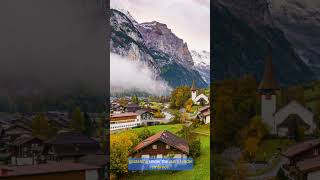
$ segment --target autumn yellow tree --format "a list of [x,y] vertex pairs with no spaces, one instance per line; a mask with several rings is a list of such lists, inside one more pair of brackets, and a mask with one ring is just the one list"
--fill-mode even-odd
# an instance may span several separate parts
[[133,148],[138,142],[138,135],[130,131],[115,135],[111,135],[110,140],[110,168],[111,172],[116,174],[118,178],[119,177],[124,174],[128,172],[128,157]]
[[184,123],[189,120],[189,116],[187,112],[183,112],[182,114],[181,112],[180,118],[180,122],[183,123]]
[[259,116],[254,116],[254,117],[250,119],[250,122],[248,126],[244,127],[241,131],[242,138],[245,140],[249,138],[250,137],[256,137],[259,141],[263,139],[269,132],[268,126],[263,122],[261,117]]
[[249,137],[245,142],[245,151],[249,156],[251,160],[254,158],[258,150],[259,139],[254,137]]
[[185,108],[187,112],[191,113],[192,111],[193,101],[190,97],[185,104]]

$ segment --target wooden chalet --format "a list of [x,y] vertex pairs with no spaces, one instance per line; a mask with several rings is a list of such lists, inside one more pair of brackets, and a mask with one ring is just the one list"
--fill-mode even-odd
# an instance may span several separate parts
[[288,159],[287,163],[282,166],[282,168],[288,177],[299,180],[311,180],[320,179],[320,139],[312,139],[314,140],[310,140],[303,142],[299,143],[290,147],[287,151],[283,152],[282,155],[283,156]]
[[153,119],[153,114],[150,110],[146,109],[140,109],[142,110],[138,110],[134,113],[137,113],[141,121],[145,120],[149,120]]
[[13,142],[14,140],[22,135],[30,135],[32,134],[31,129],[30,127],[20,123],[16,123],[18,124],[13,124],[9,127],[5,129],[4,130],[4,136],[5,136],[4,138],[9,142]]
[[41,139],[28,135],[21,135],[21,136],[15,139],[9,146],[9,151],[11,154],[11,164],[16,165],[26,165],[35,164],[39,163],[41,153],[43,146],[43,142]]
[[209,106],[205,106],[199,109],[199,112],[197,116],[198,119],[205,124],[211,123],[210,122],[210,106],[208,105]]
[[189,146],[186,140],[183,139],[168,131],[164,130],[164,131],[158,133],[144,140],[140,143],[133,149],[134,151],[131,156],[135,158],[167,158],[171,157],[178,158],[187,158],[189,154]]
[[45,142],[44,148],[43,150],[43,154],[46,158],[47,161],[72,161],[76,160],[81,157],[90,154],[96,154],[101,152],[100,146],[99,142],[96,141],[88,137],[81,133],[75,132],[62,132]]

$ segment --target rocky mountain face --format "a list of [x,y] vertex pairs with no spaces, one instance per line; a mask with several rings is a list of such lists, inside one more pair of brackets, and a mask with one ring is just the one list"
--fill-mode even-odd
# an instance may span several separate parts
[[302,60],[316,73],[318,78],[320,77],[320,1],[308,0],[272,0],[270,4],[270,11],[275,22],[275,25],[282,30],[287,38],[291,43]]
[[145,41],[146,46],[150,49],[153,49],[161,51],[171,56],[176,59],[178,63],[187,67],[192,67],[193,65],[193,60],[188,48],[187,44],[181,39],[174,34],[167,26],[168,25],[160,23],[158,22],[154,21],[152,22],[142,23],[137,26],[139,31],[141,32],[142,36]]
[[145,45],[144,40],[142,36],[135,26],[127,16],[119,11],[112,9],[110,19],[111,32],[110,45],[110,51],[112,52],[128,58],[129,59],[135,61],[141,61],[145,63],[150,67],[154,69],[156,73],[159,73],[159,68],[156,63],[154,59]]
[[191,50],[191,55],[194,62],[194,66],[196,69],[200,74],[205,81],[209,84],[210,84],[210,53],[206,51],[203,50],[203,51],[198,52],[194,50]]
[[117,10],[112,9],[111,12],[110,22],[111,26],[111,35],[110,44],[111,52],[122,56],[134,61],[141,61],[147,64],[150,68],[154,69],[154,72],[162,79],[168,82],[171,87],[174,87],[184,85],[191,85],[192,80],[195,80],[197,87],[206,87],[208,84],[204,81],[199,73],[194,66],[191,54],[185,42],[179,38],[164,24],[157,22],[139,23],[126,13],[123,13]]
[[273,63],[277,79],[281,85],[298,84],[308,82],[317,78],[312,70],[302,59],[296,51],[294,47],[279,27],[275,25],[274,19],[269,9],[269,2],[266,0],[243,0],[239,1],[227,0],[218,0],[211,9],[213,15],[212,19],[214,23],[213,30],[213,41],[214,75],[215,79],[224,79],[230,77],[238,77],[247,74],[253,74],[259,82],[262,76],[266,57],[270,47],[272,50]]

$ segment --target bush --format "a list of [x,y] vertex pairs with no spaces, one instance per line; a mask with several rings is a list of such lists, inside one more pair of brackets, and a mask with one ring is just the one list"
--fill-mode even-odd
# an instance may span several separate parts
[[191,122],[192,120],[191,128],[193,129],[198,127],[204,123],[202,122],[198,119],[192,119]]
[[143,140],[146,139],[151,136],[155,134],[151,133],[151,131],[146,127],[144,127],[142,131],[138,134],[139,139]]
[[155,118],[163,118],[166,116],[164,114],[159,111],[158,111],[154,113],[153,116]]
[[194,159],[195,159],[200,156],[201,151],[200,150],[201,144],[200,140],[194,140],[190,143],[189,148],[190,146],[190,150],[189,153],[190,151],[190,156]]

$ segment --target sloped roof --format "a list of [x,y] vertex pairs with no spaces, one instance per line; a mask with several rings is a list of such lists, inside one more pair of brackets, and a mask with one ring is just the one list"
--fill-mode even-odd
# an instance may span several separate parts
[[136,113],[139,115],[143,114],[147,112],[149,112],[149,110],[147,109],[139,109],[141,110],[137,110]]
[[210,105],[206,105],[208,106],[201,107],[199,110],[199,112],[205,111],[206,110],[210,108]]
[[308,129],[310,128],[310,125],[308,124],[304,121],[303,120],[299,115],[295,114],[291,114],[287,117],[286,117],[284,121],[279,124],[278,123],[278,127],[287,127],[294,126],[295,124],[299,126],[300,127],[304,127]]
[[311,140],[305,141],[294,145],[289,148],[283,153],[282,153],[285,157],[289,157],[289,158],[300,154],[308,150],[309,150],[314,147],[320,145],[320,139],[313,139]]
[[275,90],[279,89],[279,87],[274,75],[274,71],[272,61],[272,53],[271,49],[270,49],[266,60],[264,72],[263,77],[261,81],[258,89],[263,91],[264,90]]
[[317,171],[320,167],[320,157],[314,157],[316,158],[306,159],[302,161],[299,161],[297,164],[298,169],[303,172],[309,172],[317,169]]
[[128,107],[131,108],[136,108],[141,107],[137,104],[135,103],[131,103],[125,106],[128,108]]
[[111,118],[125,117],[132,116],[138,116],[138,114],[133,112],[128,112],[126,113],[112,114],[111,113]]
[[49,144],[98,144],[98,142],[92,139],[81,133],[69,131],[70,132],[62,132],[57,135],[54,137],[50,139],[45,143]]
[[142,149],[152,144],[157,141],[161,141],[185,153],[189,154],[189,146],[186,140],[185,140],[166,130],[159,132],[156,134],[144,140],[135,147],[134,146],[134,151],[137,151]]
[[30,141],[34,139],[37,139],[41,141],[39,138],[34,137],[30,135],[21,135],[21,136],[15,139],[12,143],[12,145],[17,146],[25,143]]

